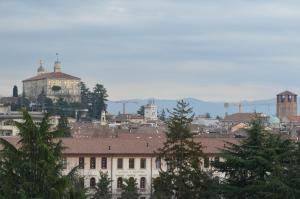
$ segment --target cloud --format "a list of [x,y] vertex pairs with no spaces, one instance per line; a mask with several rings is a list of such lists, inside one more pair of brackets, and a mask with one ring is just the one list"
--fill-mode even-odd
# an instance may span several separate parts
[[11,93],[11,87],[15,84],[21,85],[21,80],[35,74],[39,59],[43,59],[47,68],[52,70],[55,53],[59,51],[64,71],[80,77],[91,86],[98,82],[102,83],[109,88],[112,98],[138,98],[149,97],[170,98],[193,97],[204,99],[220,100],[225,99],[237,100],[251,98],[271,98],[279,89],[289,89],[297,91],[300,81],[297,75],[300,71],[299,65],[300,61],[299,37],[300,29],[300,2],[292,0],[282,1],[277,0],[253,1],[243,0],[239,1],[229,0],[213,1],[192,0],[188,1],[174,0],[105,0],[101,1],[93,0],[65,0],[41,1],[29,0],[25,2],[20,0],[0,1],[0,50],[1,64],[0,93],[7,95]]

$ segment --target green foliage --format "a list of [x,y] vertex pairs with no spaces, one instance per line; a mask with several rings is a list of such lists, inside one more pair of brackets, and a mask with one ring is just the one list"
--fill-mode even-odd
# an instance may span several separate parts
[[53,90],[51,91],[57,92],[61,90],[61,87],[59,86],[54,85],[51,89]]
[[162,121],[166,121],[166,114],[164,108],[159,116],[159,119]]
[[138,114],[142,116],[146,115],[145,114],[145,107],[144,106],[140,106],[140,107],[137,112],[137,114]]
[[57,128],[60,133],[61,137],[71,137],[71,130],[69,126],[68,118],[66,116],[62,115],[61,115],[59,119]]
[[92,111],[91,109],[92,118],[99,119],[101,118],[101,113],[102,111],[106,111],[107,107],[106,100],[107,102],[108,95],[106,90],[103,85],[99,84],[96,84],[93,90],[92,97]]
[[0,167],[0,177],[1,181],[0,186],[0,198],[35,198],[52,199],[71,198],[68,192],[71,183],[68,177],[62,175],[63,166],[61,159],[61,152],[63,148],[61,141],[57,140],[58,134],[59,133],[50,131],[50,125],[46,116],[39,125],[34,123],[30,115],[26,112],[23,112],[25,123],[15,123],[20,131],[20,139],[18,148],[1,138],[0,143],[4,148],[1,152]]
[[216,167],[218,171],[226,173],[226,177],[220,186],[220,190],[225,198],[239,199],[250,198],[291,198],[293,199],[300,198],[299,173],[299,154],[293,143],[289,140],[265,131],[260,119],[253,122],[251,129],[247,132],[249,137],[237,144],[232,143],[228,143],[221,156],[225,161],[216,162],[214,166]]
[[210,119],[211,117],[210,113],[208,111],[205,115],[205,118]]
[[166,133],[167,139],[162,148],[158,152],[158,157],[163,160],[165,160],[168,166],[166,171],[160,170],[160,177],[154,181],[155,190],[154,194],[156,198],[170,198],[174,197],[179,199],[192,198],[217,198],[212,189],[213,187],[213,181],[209,174],[205,172],[201,169],[201,162],[200,158],[204,159],[205,155],[203,153],[201,144],[194,142],[193,137],[194,136],[190,129],[190,126],[194,116],[191,109],[187,103],[183,101],[179,101],[176,108],[170,113],[171,115],[167,123],[168,129]]
[[135,179],[131,177],[132,178],[126,179],[124,179],[124,183],[122,187],[122,191],[121,198],[124,199],[138,199],[139,197],[137,185],[136,179]]
[[15,85],[13,88],[13,97],[18,97],[18,87]]
[[84,108],[89,108],[89,103],[91,103],[91,98],[92,94],[89,89],[84,82],[80,82],[81,96],[81,103]]
[[96,199],[110,199],[112,198],[111,189],[111,180],[108,176],[108,173],[106,173],[100,172],[100,178],[95,189],[96,189],[96,191],[93,198]]

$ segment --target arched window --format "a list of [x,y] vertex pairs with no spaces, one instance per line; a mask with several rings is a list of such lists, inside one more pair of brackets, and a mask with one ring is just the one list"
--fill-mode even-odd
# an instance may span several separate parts
[[96,182],[95,178],[91,178],[90,181],[90,187],[93,188],[96,186]]
[[120,189],[121,189],[123,184],[123,180],[122,177],[119,177],[117,180],[117,188]]
[[146,187],[146,178],[144,177],[143,176],[140,180],[140,189],[145,189]]

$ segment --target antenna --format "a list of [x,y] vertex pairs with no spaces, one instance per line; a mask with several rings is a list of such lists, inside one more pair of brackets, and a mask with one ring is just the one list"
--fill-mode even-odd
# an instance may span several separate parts
[[57,63],[59,60],[59,53],[56,53]]

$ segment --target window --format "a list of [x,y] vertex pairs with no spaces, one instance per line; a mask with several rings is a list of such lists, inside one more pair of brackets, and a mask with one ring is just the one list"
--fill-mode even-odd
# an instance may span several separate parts
[[146,178],[144,177],[143,176],[140,180],[140,189],[145,189],[146,185]]
[[96,167],[96,158],[95,157],[91,157],[90,160],[90,169],[95,169]]
[[204,159],[204,168],[208,168],[209,166],[209,159],[210,158],[206,157]]
[[146,169],[146,159],[144,158],[143,157],[140,161],[140,168],[142,169]]
[[91,178],[90,181],[90,187],[93,188],[96,186],[96,182],[95,178]]
[[101,162],[101,168],[103,169],[107,169],[107,158],[106,157],[102,157]]
[[84,179],[85,178],[81,177],[79,179],[79,184],[81,188],[84,188]]
[[84,157],[79,157],[79,169],[84,169]]
[[67,158],[65,157],[63,157],[62,160],[63,169],[67,169]]
[[122,158],[118,158],[117,163],[117,168],[119,169],[123,169],[123,159]]
[[123,184],[123,180],[122,177],[119,177],[117,180],[117,188],[120,189],[121,189]]
[[129,161],[129,169],[134,169],[134,168],[135,164],[134,166],[135,161],[134,163],[134,158],[130,158]]
[[155,163],[156,165],[156,169],[160,169],[161,167],[161,159],[160,158],[156,158]]
[[292,96],[290,95],[288,95],[288,102],[292,102]]

